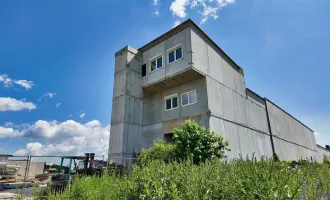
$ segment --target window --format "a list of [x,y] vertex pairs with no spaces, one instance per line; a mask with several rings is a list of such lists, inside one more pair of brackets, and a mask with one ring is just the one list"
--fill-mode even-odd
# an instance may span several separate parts
[[192,91],[185,93],[181,95],[182,105],[183,106],[185,106],[197,103],[197,99],[196,92],[195,90],[193,91]]
[[161,55],[160,57],[156,58],[151,61],[151,72],[161,68],[163,67],[163,60]]
[[178,46],[173,48],[167,51],[169,52],[168,55],[168,63],[170,64],[174,62],[183,58],[183,51],[181,45]]
[[143,64],[142,67],[142,77],[146,76],[146,64]]
[[165,111],[167,111],[173,109],[178,108],[178,95],[176,94],[163,98],[165,99]]

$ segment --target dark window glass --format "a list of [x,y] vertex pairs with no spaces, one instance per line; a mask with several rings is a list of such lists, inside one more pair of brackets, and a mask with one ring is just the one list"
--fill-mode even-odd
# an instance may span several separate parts
[[146,76],[146,64],[145,64],[143,65],[142,66],[142,77]]
[[198,102],[196,100],[196,92],[194,91],[195,92],[190,92],[189,95],[189,102],[190,104]]
[[171,133],[166,133],[168,134],[164,134],[164,140],[168,142],[172,142],[173,140],[173,135],[175,134]]
[[171,99],[167,99],[166,102],[166,110],[172,109],[171,108]]
[[172,99],[172,108],[177,108],[178,106],[178,99],[179,98],[175,97],[173,98]]
[[162,57],[161,57],[157,59],[157,69],[161,68],[162,66]]
[[183,95],[182,96],[182,105],[187,105],[189,103],[188,100],[188,94],[187,93]]
[[157,70],[156,69],[156,60],[155,60],[151,62],[151,71]]
[[169,63],[171,63],[175,61],[174,52],[175,51],[169,53]]
[[176,50],[176,60],[183,58],[182,57],[182,48],[180,48]]

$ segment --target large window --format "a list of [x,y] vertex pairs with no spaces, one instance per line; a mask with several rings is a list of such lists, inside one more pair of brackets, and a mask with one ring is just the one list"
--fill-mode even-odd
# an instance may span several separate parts
[[197,97],[195,89],[194,91],[186,92],[188,93],[183,93],[181,96],[181,100],[182,106],[185,106],[197,103]]
[[152,72],[163,67],[163,60],[162,56],[159,56],[151,60],[151,72]]
[[177,46],[172,48],[173,49],[168,50],[168,63],[170,64],[174,62],[183,58],[183,53],[182,46],[180,45]]
[[178,108],[178,95],[176,94],[163,98],[165,99],[165,111],[171,110],[177,108]]

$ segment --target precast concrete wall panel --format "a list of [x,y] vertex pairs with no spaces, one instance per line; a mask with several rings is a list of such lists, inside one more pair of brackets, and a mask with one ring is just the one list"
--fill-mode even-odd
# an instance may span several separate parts
[[142,147],[142,126],[131,124],[125,124],[125,127],[127,136],[126,136],[127,138],[125,144],[126,142],[126,153],[133,153],[134,150],[137,153],[141,151]]
[[232,92],[233,97],[234,109],[235,113],[235,117],[236,121],[241,123],[245,124],[247,123],[246,118],[245,110],[244,106],[244,102],[242,102],[246,99],[243,99],[241,95],[235,92]]
[[259,109],[261,117],[261,121],[262,127],[261,125],[261,130],[267,133],[269,132],[267,117],[267,114],[265,108],[261,107],[259,107]]
[[222,99],[223,105],[224,115],[227,119],[234,120],[235,120],[235,115],[234,104],[232,90],[222,85],[219,87],[221,87]]
[[131,51],[127,51],[127,68],[128,68],[136,72],[141,76],[142,69],[141,68],[143,60],[142,57],[139,56],[135,54],[130,52]]
[[[206,79],[202,78],[186,84],[180,86],[180,101],[181,117],[185,117],[192,116],[207,112],[208,110],[208,101],[206,85]],[[186,106],[183,106],[181,102],[181,94],[192,91],[196,90],[197,103]]]
[[142,147],[143,149],[147,149],[150,148],[157,139],[163,139],[162,128],[162,123],[157,123],[159,124],[153,124],[148,126],[144,126],[142,129]]
[[126,82],[126,94],[139,98],[142,98],[143,94],[142,93],[142,88],[141,73],[138,73],[132,70],[126,70],[127,75]]
[[226,140],[224,125],[224,120],[221,119],[213,116],[211,116],[209,120],[209,122],[210,130],[214,132],[216,135],[221,136]]
[[127,64],[127,51],[124,52],[119,55],[115,57],[115,73],[116,73],[126,68]]
[[250,159],[253,155],[253,158],[260,158],[260,153],[259,149],[258,140],[256,132],[250,129],[247,129],[247,132],[249,137],[249,141],[252,148],[251,147],[252,151],[252,155],[250,155]]
[[241,152],[240,152],[243,158],[247,157],[245,156],[250,156],[250,158],[253,152],[252,149],[252,144],[250,144],[249,140],[248,129],[242,126],[237,126],[237,130]]
[[325,155],[327,159],[330,160],[330,150],[326,150],[324,147],[318,146],[317,147],[317,152],[315,156],[316,160],[316,161],[320,162],[324,162],[323,161]]
[[224,115],[223,108],[222,97],[221,88],[221,84],[212,78],[206,77],[207,87],[208,105],[208,106],[212,113],[223,116]]
[[111,124],[115,124],[122,123],[124,122],[124,118],[125,112],[124,114],[125,104],[125,95],[118,97],[113,99],[112,107],[112,111]]
[[246,90],[247,98],[260,106],[264,108],[265,108],[265,103],[264,99],[258,96],[249,90]]
[[[184,70],[191,66],[192,62],[191,44],[190,33],[190,28],[188,28],[184,30],[171,37],[165,41],[166,53],[165,61],[166,63],[166,76],[170,76],[174,74]],[[177,46],[178,45],[182,46],[183,53],[183,58],[170,64],[169,65],[168,54],[170,49]]]
[[238,70],[233,69],[234,78],[235,86],[235,91],[241,94],[241,95],[246,96],[246,92],[244,91],[246,91],[244,79],[243,75],[237,71]]
[[123,143],[122,143],[124,136],[124,123],[119,123],[121,124],[111,125],[110,132],[111,138],[110,136],[109,149],[109,154],[111,153],[113,154],[122,153],[124,149],[123,148]]
[[226,153],[228,158],[235,158],[239,157],[240,151],[239,141],[237,131],[237,126],[234,124],[230,122],[224,121],[225,136],[225,140],[229,142],[230,148],[232,150]]
[[162,100],[161,102],[162,97],[161,97],[160,93],[157,93],[157,94],[150,96],[144,99],[143,104],[143,125],[149,125],[159,123],[162,121],[162,111],[165,108],[163,104],[161,104]]
[[272,145],[271,143],[270,136],[268,135],[264,135],[265,139],[266,146],[267,152],[267,156],[266,154],[267,158],[271,158],[273,155]]
[[252,104],[254,104],[250,101],[244,101],[244,105],[246,117],[246,120],[247,124],[253,127],[255,127],[254,120],[254,116]]
[[128,96],[126,94],[125,99],[125,110],[129,112],[125,112],[125,122],[139,125],[142,125],[140,115],[141,117],[140,112],[142,112],[143,102],[142,100],[134,97]]
[[280,160],[283,160],[282,149],[280,142],[281,140],[277,138],[273,137],[273,141],[275,150],[275,152],[278,156]]
[[193,53],[192,60],[193,63],[195,68],[206,74],[209,74],[208,63],[208,46],[206,42],[193,30],[191,32],[191,44]]
[[225,85],[231,89],[234,90],[236,89],[235,86],[234,69],[224,60],[222,60],[222,67],[223,71],[224,85]]
[[115,73],[114,81],[113,98],[121,96],[125,94],[126,88],[126,70],[121,70],[123,71],[119,71],[116,75]]
[[213,48],[208,45],[208,54],[209,72],[210,70],[209,76],[221,83],[223,84],[224,83],[223,76],[222,67],[223,59]]

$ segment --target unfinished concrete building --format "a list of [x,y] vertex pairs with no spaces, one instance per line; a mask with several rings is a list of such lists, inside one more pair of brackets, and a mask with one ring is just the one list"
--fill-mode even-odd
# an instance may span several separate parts
[[227,153],[228,158],[233,158],[252,154],[258,159],[262,156],[270,157],[275,153],[283,160],[311,159],[316,160],[323,158],[323,150],[329,152],[316,145],[314,134],[312,130],[266,98],[262,98],[251,90],[245,87],[245,83],[243,69],[239,66],[192,21],[188,20],[137,50],[128,46],[115,53],[115,68],[110,139],[109,148],[109,159],[122,164],[132,157],[133,151],[137,152],[150,147],[156,139],[171,139],[173,128],[179,128],[186,119],[191,119],[220,135],[230,142],[230,147],[233,151]]

